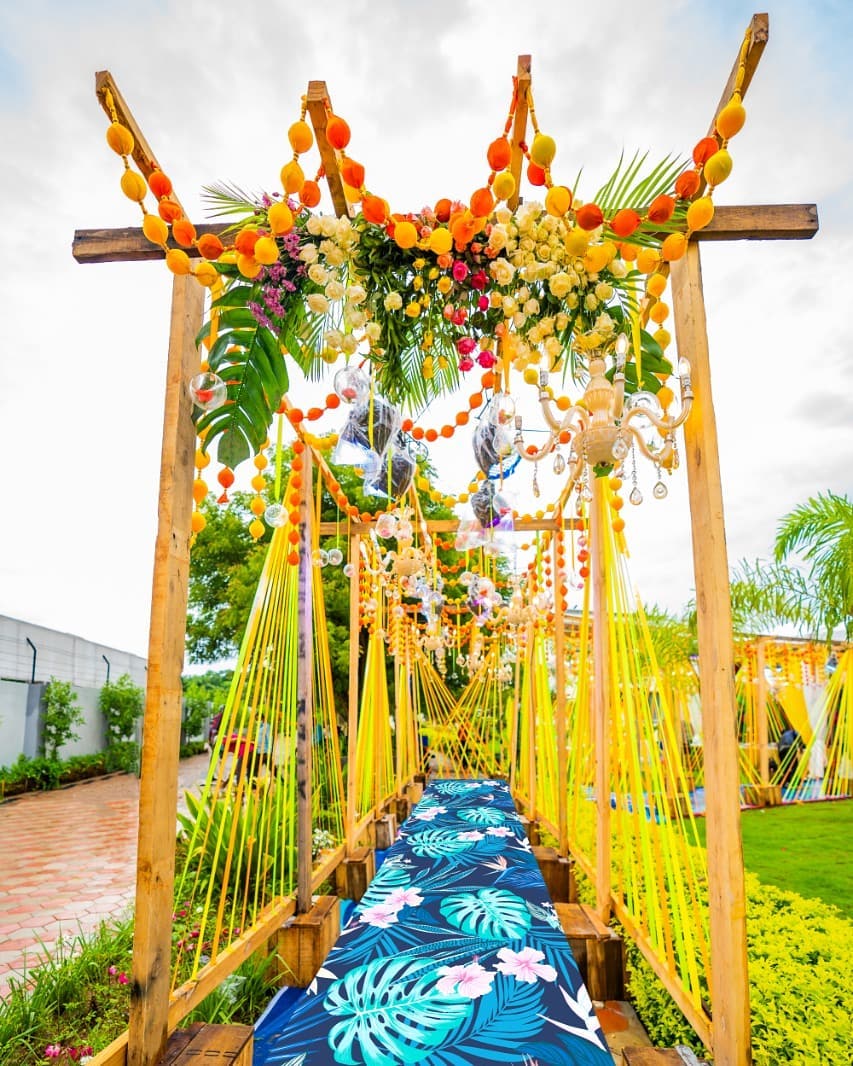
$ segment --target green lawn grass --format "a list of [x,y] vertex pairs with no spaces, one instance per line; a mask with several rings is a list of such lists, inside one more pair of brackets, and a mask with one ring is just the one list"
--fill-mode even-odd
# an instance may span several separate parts
[[[797,804],[774,808],[743,811],[741,818],[745,867],[765,883],[837,906],[846,917],[853,920],[853,800]],[[701,841],[705,843],[705,819],[699,818],[697,824]]]

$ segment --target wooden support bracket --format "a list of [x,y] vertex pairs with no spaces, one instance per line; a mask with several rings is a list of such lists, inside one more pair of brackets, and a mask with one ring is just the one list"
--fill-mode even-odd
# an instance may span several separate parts
[[529,106],[528,101],[528,93],[531,83],[531,55],[520,55],[518,59],[517,72],[517,98],[514,125],[512,134],[510,170],[515,180],[515,190],[507,202],[509,209],[514,211],[519,206],[521,178],[524,156],[521,145],[526,139]]
[[327,106],[331,107],[326,81],[312,81],[308,83],[307,100],[307,108],[315,134],[317,144],[335,211],[338,217],[348,217],[350,212],[346,198],[335,149],[330,145],[326,135],[327,121]]
[[340,934],[340,901],[338,896],[320,896],[307,913],[296,915],[279,931],[275,939],[277,958],[277,972],[283,985],[304,988],[310,984]]
[[338,866],[336,873],[336,885],[339,896],[359,902],[367,889],[375,874],[375,855],[373,849],[363,846],[354,849],[352,853]]
[[548,892],[553,902],[569,903],[576,901],[576,888],[574,872],[574,865],[571,859],[561,856],[555,848],[544,846],[533,846],[533,852],[541,871]]

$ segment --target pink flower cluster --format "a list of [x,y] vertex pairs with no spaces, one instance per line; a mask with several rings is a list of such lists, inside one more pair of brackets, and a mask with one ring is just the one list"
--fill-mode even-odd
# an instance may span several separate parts
[[392,890],[384,900],[370,907],[364,908],[359,915],[359,922],[381,928],[387,928],[398,921],[398,915],[404,906],[419,906],[423,901],[423,897],[417,888],[400,889]]
[[531,947],[525,947],[519,953],[503,947],[498,953],[499,962],[495,971],[488,971],[475,959],[470,964],[440,967],[437,972],[441,976],[436,988],[443,994],[473,998],[478,998],[490,992],[497,972],[514,977],[517,981],[531,984],[539,980],[554,982],[557,978],[556,968],[542,962],[545,953]]
[[75,1062],[86,1062],[93,1054],[93,1049],[91,1045],[81,1046],[65,1046],[58,1044],[50,1044],[45,1049],[45,1058],[50,1059],[55,1059],[66,1058],[70,1061]]

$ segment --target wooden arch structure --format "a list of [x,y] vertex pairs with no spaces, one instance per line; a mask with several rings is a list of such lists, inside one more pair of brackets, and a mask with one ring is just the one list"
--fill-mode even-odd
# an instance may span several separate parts
[[[695,401],[685,427],[685,455],[691,512],[708,793],[707,826],[710,907],[712,1028],[703,1035],[719,1066],[747,1066],[751,1062],[744,889],[738,790],[738,753],[735,732],[731,616],[722,496],[699,248],[700,241],[808,239],[818,231],[815,205],[719,206],[710,226],[693,235],[686,255],[672,266],[673,306],[678,348],[691,353]],[[278,911],[223,955],[221,970],[168,997],[178,760],[195,441],[190,399],[184,384],[197,369],[196,337],[202,323],[203,291],[190,276],[174,278],[166,380],[161,460],[158,529],[156,537],[141,778],[133,981],[129,1032],[94,1059],[98,1066],[155,1066],[163,1053],[168,1033],[222,978],[261,944],[292,910]],[[138,229],[76,231],[72,253],[79,262],[136,261],[163,257]],[[334,155],[325,137],[325,82],[309,83],[308,104],[336,211],[348,211]],[[135,135],[134,159],[147,177],[157,160],[107,71],[97,74],[96,92],[103,105],[107,88],[121,120]],[[303,576],[302,678],[302,731],[310,728],[309,600],[307,579]],[[745,93],[768,39],[768,17],[762,14],[752,17],[742,79]],[[606,920],[610,912],[608,834],[599,831],[597,909]],[[599,766],[608,745],[606,697],[600,685],[594,700]],[[512,169],[519,175],[527,120],[526,108],[518,107],[513,134]],[[310,567],[309,507],[304,499],[300,563],[304,575]],[[594,653],[600,662],[608,656],[606,626],[597,626]],[[311,890],[310,868],[302,871],[296,905],[304,907]],[[600,597],[602,558],[593,545],[593,584]],[[740,55],[722,92],[722,103],[727,102],[741,63]],[[519,59],[519,82],[530,79],[530,56]],[[352,526],[356,552],[364,527]],[[197,232],[216,232],[223,227],[201,225]],[[546,520],[531,527],[549,528]]]

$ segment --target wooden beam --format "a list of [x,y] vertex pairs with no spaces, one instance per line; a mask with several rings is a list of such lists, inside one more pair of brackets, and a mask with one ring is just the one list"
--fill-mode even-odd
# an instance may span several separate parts
[[595,792],[597,812],[595,889],[597,913],[605,923],[609,922],[611,905],[611,807],[610,700],[609,696],[610,674],[610,631],[607,580],[604,545],[605,525],[609,520],[609,507],[606,495],[607,478],[595,477],[590,469],[593,493],[590,527],[590,555],[593,601],[593,675],[592,708],[595,761]]
[[182,699],[181,676],[184,660],[195,443],[187,381],[197,371],[199,359],[195,338],[202,323],[204,289],[190,276],[174,278],[166,382],[159,493],[159,518],[156,536],[141,767],[135,916],[128,1059],[130,1066],[154,1066],[166,1047],[169,996],[175,836]]
[[527,94],[531,84],[531,55],[519,55],[517,65],[516,108],[511,143],[511,154],[510,169],[515,181],[515,191],[506,204],[513,211],[519,206],[522,171],[524,156],[521,146],[526,140],[529,107]]
[[346,198],[335,149],[329,144],[326,133],[327,123],[326,105],[331,106],[328,91],[325,81],[309,81],[307,95],[307,108],[314,130],[318,148],[335,211],[338,217],[350,217],[349,205]]
[[706,781],[714,786],[708,790],[706,815],[711,972],[709,978],[713,1016],[713,1053],[717,1066],[748,1066],[751,1061],[745,913],[746,907],[740,820],[738,748],[735,726],[734,666],[730,591],[716,425],[711,388],[710,363],[699,248],[691,243],[685,256],[672,264],[673,313],[678,350],[690,358],[695,399],[684,429],[685,454],[691,514]]
[[[704,229],[693,234],[691,240],[705,242],[744,240],[770,240],[811,239],[819,229],[817,207],[813,204],[717,206],[711,223]],[[81,264],[162,260],[166,256],[161,248],[147,240],[138,226],[113,229],[85,229],[75,231],[72,246],[72,256]],[[226,223],[196,224],[197,235],[208,233],[220,235],[230,226]],[[197,247],[184,248],[190,257],[199,257]],[[169,239],[169,247],[181,247]]]
[[312,908],[312,810],[313,736],[313,584],[314,578],[312,532],[313,496],[313,462],[311,450],[305,447],[302,457],[299,539],[297,631],[297,693],[296,708],[297,796],[297,914],[307,914]]
[[[745,95],[754,75],[769,38],[769,17],[767,13],[758,13],[753,15],[747,31],[749,38],[743,58],[743,72],[740,86],[741,96]],[[727,104],[737,83],[741,64],[741,55],[739,51],[709,126],[708,135],[714,135],[716,115]]]

